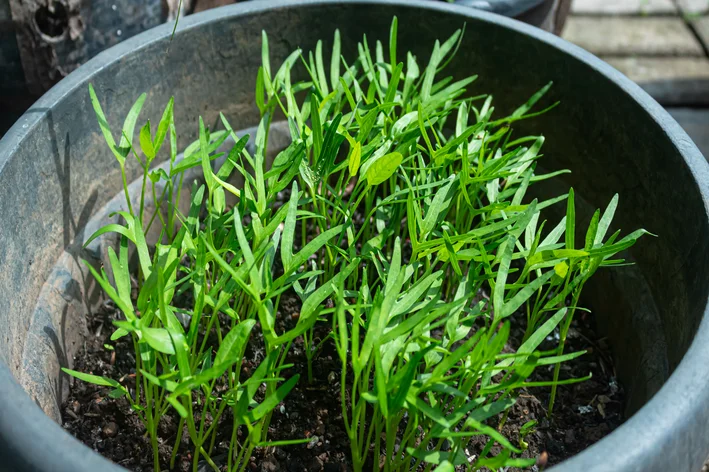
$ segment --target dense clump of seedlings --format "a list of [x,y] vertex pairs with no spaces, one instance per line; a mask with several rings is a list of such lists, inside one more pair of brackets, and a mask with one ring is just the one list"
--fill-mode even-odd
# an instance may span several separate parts
[[[531,185],[566,172],[534,173],[544,140],[543,136],[512,137],[511,124],[547,111],[531,111],[551,87],[547,85],[507,117],[493,118],[492,95],[468,96],[467,89],[476,77],[455,80],[441,74],[461,43],[462,29],[434,47],[428,64],[422,68],[413,54],[397,54],[397,23],[394,19],[387,49],[380,41],[370,44],[365,36],[350,64],[341,54],[339,32],[335,34],[328,68],[323,58],[323,42],[312,52],[294,51],[273,74],[266,37],[263,33],[263,63],[257,75],[256,104],[261,114],[253,155],[245,150],[249,136],[237,136],[223,115],[223,131],[208,131],[200,118],[198,138],[179,161],[171,100],[153,136],[149,121],[140,130],[137,150],[131,139],[145,96],[129,111],[117,145],[92,88],[90,95],[104,135],[121,168],[127,209],[118,215],[124,222],[107,225],[89,239],[111,232],[119,234],[118,252],[108,250],[112,276],[89,268],[124,316],[111,339],[129,336],[136,353],[135,385],[67,370],[78,379],[113,387],[112,396],[125,396],[145,425],[153,446],[155,471],[160,470],[157,422],[172,409],[181,417],[172,458],[173,467],[184,425],[189,433],[195,471],[201,459],[215,470],[244,470],[254,448],[308,441],[300,438],[274,444],[266,438],[272,412],[300,379],[288,373],[286,355],[296,338],[303,338],[310,382],[313,362],[325,342],[333,342],[341,363],[341,405],[354,471],[361,471],[371,456],[387,470],[473,470],[531,466],[535,460],[518,457],[525,441],[508,439],[498,431],[522,387],[551,387],[550,415],[557,386],[585,380],[581,378],[560,379],[559,365],[584,353],[564,353],[564,344],[584,285],[598,268],[624,263],[614,255],[632,246],[644,231],[606,237],[619,199],[615,196],[604,212],[595,212],[582,243],[577,243],[574,192],[544,201],[526,198]],[[277,111],[285,114],[292,142],[267,166],[268,133]],[[132,153],[144,169],[138,209],[132,206],[123,166]],[[280,333],[277,315],[282,294],[293,291],[301,301],[296,324]],[[200,166],[204,183],[192,186],[188,215],[178,212],[185,170]],[[526,313],[524,342],[513,352],[506,350],[512,314]],[[212,461],[218,432],[226,423],[230,432],[226,463]],[[567,203],[566,218],[545,232],[544,208]],[[246,347],[258,339],[263,361],[253,370],[241,366]],[[129,245],[137,252],[138,296],[132,299]],[[551,382],[529,382],[535,367],[556,365]],[[555,351],[539,352],[541,342],[557,330],[560,341]],[[155,168],[151,164],[169,138],[169,164]],[[154,223],[160,225],[159,243],[149,248],[145,234]],[[150,192],[158,210],[146,215],[145,195]],[[314,336],[315,325],[332,327],[324,340]],[[304,68],[307,81],[292,82],[292,70]],[[477,435],[486,438],[482,449],[470,443]],[[229,181],[234,174],[244,181],[238,188]],[[234,194],[236,205],[227,205],[226,193]]]

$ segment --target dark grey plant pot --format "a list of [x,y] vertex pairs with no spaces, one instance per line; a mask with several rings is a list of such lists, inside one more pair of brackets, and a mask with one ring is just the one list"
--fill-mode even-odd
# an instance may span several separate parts
[[519,131],[546,134],[544,167],[572,169],[565,179],[590,204],[601,207],[618,191],[622,199],[616,222],[626,231],[643,226],[660,237],[643,239],[630,254],[637,266],[605,272],[588,287],[589,302],[613,347],[618,374],[627,391],[630,419],[615,432],[580,454],[553,468],[558,471],[697,471],[709,450],[709,318],[706,314],[709,291],[709,165],[681,128],[655,101],[618,72],[586,52],[550,34],[501,16],[437,2],[277,0],[247,2],[184,18],[168,51],[171,25],[158,27],[105,51],[55,86],[17,122],[0,143],[0,434],[0,470],[61,471],[120,470],[65,433],[55,421],[68,380],[60,373],[59,366],[70,365],[85,332],[82,315],[95,299],[96,287],[82,272],[51,272],[59,259],[75,259],[86,236],[85,223],[121,189],[117,165],[103,141],[88,99],[87,84],[94,83],[111,123],[120,123],[139,92],[149,92],[142,118],[158,119],[169,96],[175,95],[176,122],[183,146],[196,137],[198,115],[213,125],[222,110],[235,127],[245,128],[258,122],[253,93],[260,56],[260,31],[268,30],[274,64],[297,46],[311,50],[318,38],[331,38],[335,28],[340,28],[346,55],[365,32],[371,38],[387,38],[392,14],[399,15],[400,50],[411,48],[423,61],[434,40],[467,22],[466,39],[449,69],[456,76],[480,74],[472,92],[494,92],[497,110],[510,111],[551,79],[555,81],[550,99],[562,101],[551,113],[518,125]]

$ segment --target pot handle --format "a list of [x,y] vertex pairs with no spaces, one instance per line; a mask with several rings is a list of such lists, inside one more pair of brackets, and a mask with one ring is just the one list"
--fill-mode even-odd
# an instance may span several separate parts
[[499,14],[510,17],[515,17],[535,7],[544,2],[544,0],[455,0],[454,3],[460,5],[467,6]]

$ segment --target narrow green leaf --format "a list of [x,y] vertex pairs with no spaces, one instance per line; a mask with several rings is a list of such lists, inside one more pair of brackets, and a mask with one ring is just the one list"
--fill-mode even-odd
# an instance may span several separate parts
[[589,251],[593,248],[595,239],[598,231],[599,226],[600,210],[596,210],[593,216],[586,234],[584,247],[585,251]]
[[263,402],[249,412],[248,418],[251,423],[256,422],[268,413],[274,410],[277,405],[284,400],[287,395],[297,383],[299,378],[299,374],[296,374],[283,383],[274,393],[266,397]]
[[264,77],[265,71],[264,73],[263,65],[258,69],[256,81],[255,98],[256,104],[261,114],[263,114],[265,109],[265,101],[264,96],[265,92]]
[[291,262],[293,258],[293,254],[292,253],[294,244],[296,223],[298,200],[299,194],[297,182],[293,181],[287,215],[285,219],[284,228],[282,236],[281,253],[281,258],[284,269],[291,267]]
[[[531,354],[542,342],[545,338],[551,334],[567,313],[568,309],[565,307],[560,309],[552,316],[540,327],[518,348],[517,353],[520,354]],[[518,358],[515,363],[522,363],[525,358]]]
[[397,47],[398,25],[398,19],[395,15],[392,20],[390,31],[389,46],[390,64],[393,71],[397,62]]
[[262,65],[266,78],[271,79],[272,75],[271,74],[270,60],[268,36],[265,30],[262,30],[262,48],[261,52],[262,60]]
[[503,319],[511,315],[515,312],[535,293],[546,283],[549,281],[554,274],[554,271],[548,271],[541,276],[536,278],[530,283],[526,285],[510,299],[504,303],[500,312],[496,318]]
[[595,237],[594,238],[593,246],[594,248],[602,243],[614,217],[618,205],[619,197],[616,193],[609,203],[601,218],[600,219]]
[[573,188],[571,188],[568,195],[567,206],[566,222],[565,239],[566,249],[575,249],[575,213],[574,192]]
[[532,96],[525,104],[518,108],[512,113],[511,118],[517,118],[523,116],[546,94],[553,84],[553,82],[549,82],[541,89]]
[[160,121],[158,127],[155,138],[153,142],[154,146],[155,155],[157,155],[163,144],[168,132],[170,126],[173,121],[174,97],[171,97],[164,111]]
[[332,54],[330,68],[330,76],[332,88],[334,90],[336,90],[340,84],[340,74],[341,52],[341,42],[340,33],[339,29],[336,29],[334,35]]
[[318,40],[316,44],[316,51],[315,55],[317,75],[320,86],[320,89],[324,96],[329,95],[329,89],[325,73],[323,57],[322,46],[322,41]]
[[310,93],[311,114],[313,155],[313,157],[315,164],[320,156],[324,139],[324,134],[321,122],[320,123],[319,107],[320,103],[314,93]]
[[350,177],[354,177],[357,173],[359,169],[361,161],[362,147],[360,142],[355,142],[354,146],[353,146],[348,159],[348,165]]
[[179,402],[179,400],[171,395],[168,395],[166,398],[169,403],[182,418],[185,419],[188,417],[188,413],[184,406]]
[[312,240],[294,256],[293,256],[284,272],[287,274],[296,270],[321,248],[332,238],[341,234],[344,228],[344,225],[339,225],[320,234]]
[[200,144],[199,151],[203,173],[210,197],[215,187],[214,175],[211,168],[208,150],[208,143],[209,143],[204,123],[201,115],[199,118],[199,140]]
[[124,388],[120,383],[112,379],[105,377],[88,374],[76,371],[66,368],[62,367],[62,371],[80,380],[97,385],[102,386],[108,386],[116,388]]

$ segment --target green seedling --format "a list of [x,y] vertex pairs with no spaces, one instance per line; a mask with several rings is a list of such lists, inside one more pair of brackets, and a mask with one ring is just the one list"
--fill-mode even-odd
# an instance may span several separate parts
[[[535,460],[520,458],[533,423],[523,425],[517,445],[499,431],[521,388],[551,388],[550,415],[558,386],[584,381],[589,377],[561,379],[559,365],[584,353],[564,353],[565,343],[584,285],[599,268],[624,263],[617,255],[630,248],[645,231],[609,234],[619,197],[592,217],[583,241],[575,241],[578,232],[574,191],[544,201],[530,197],[533,184],[568,172],[535,173],[545,140],[543,136],[513,137],[512,125],[553,109],[555,103],[539,110],[551,87],[549,83],[507,116],[496,116],[492,96],[471,94],[476,76],[456,80],[444,73],[464,39],[462,29],[434,45],[428,63],[397,49],[398,21],[394,18],[387,44],[362,38],[354,57],[343,57],[340,33],[335,31],[330,55],[320,41],[313,52],[294,51],[278,68],[272,67],[267,34],[262,35],[262,64],[256,77],[255,106],[261,115],[252,156],[245,148],[249,136],[238,136],[223,115],[220,130],[211,130],[199,119],[199,137],[178,161],[177,135],[171,99],[154,131],[147,120],[134,146],[133,135],[145,97],[141,97],[126,117],[118,145],[92,87],[91,99],[104,136],[121,169],[127,209],[88,240],[111,233],[117,235],[117,249],[109,249],[110,274],[88,267],[123,315],[111,339],[129,338],[135,354],[135,385],[68,370],[79,379],[111,389],[111,396],[125,396],[146,428],[153,445],[155,471],[174,466],[184,426],[191,445],[193,471],[202,460],[214,470],[244,471],[255,447],[287,447],[307,439],[269,442],[268,429],[272,413],[299,381],[285,361],[293,343],[303,343],[309,381],[314,382],[312,365],[325,344],[333,342],[341,364],[340,399],[354,471],[362,471],[368,459],[384,456],[384,471],[476,470],[531,466]],[[170,464],[159,464],[159,423],[166,414],[177,415],[180,422]],[[285,115],[292,142],[267,166],[268,137],[274,116]],[[139,204],[133,204],[127,189],[125,163],[132,153],[143,171]],[[277,316],[282,296],[295,293],[300,305],[296,322],[286,330]],[[188,214],[179,213],[185,170],[200,168],[203,182],[192,185]],[[525,337],[514,353],[506,349],[512,323],[525,323]],[[566,217],[551,229],[546,225],[545,208],[566,204]],[[229,431],[226,463],[214,462],[215,450],[224,430]],[[243,357],[249,344],[263,352],[259,365],[246,369]],[[530,381],[536,367],[555,365],[553,381]],[[148,247],[145,234],[152,225],[159,225],[159,243]],[[551,351],[539,348],[553,333],[559,333],[559,345]],[[131,296],[131,274],[138,274],[138,297]],[[148,215],[146,193],[154,200],[156,211]],[[166,165],[157,167],[161,154],[169,146]],[[137,253],[137,268],[130,266],[129,250]]]

